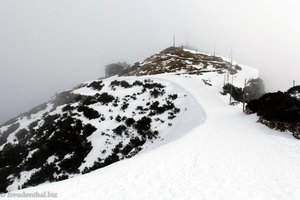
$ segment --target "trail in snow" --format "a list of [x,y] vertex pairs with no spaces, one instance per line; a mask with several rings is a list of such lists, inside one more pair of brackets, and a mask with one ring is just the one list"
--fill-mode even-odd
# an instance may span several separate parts
[[164,75],[159,77],[178,84],[193,95],[204,110],[206,115],[206,121],[178,139],[165,145],[137,156],[131,159],[119,162],[86,175],[65,181],[27,189],[26,192],[45,191],[57,192],[59,199],[140,199],[236,199],[240,200],[255,199],[300,199],[300,160],[299,156],[300,148],[299,141],[267,128],[262,125],[255,123],[256,116],[245,116],[240,109],[228,106],[224,98],[216,93],[215,88],[205,86],[200,78],[195,76],[189,77]]

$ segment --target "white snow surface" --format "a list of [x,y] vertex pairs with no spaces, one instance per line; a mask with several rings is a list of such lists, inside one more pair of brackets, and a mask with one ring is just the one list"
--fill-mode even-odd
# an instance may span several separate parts
[[[219,75],[215,73],[209,73],[202,76],[176,75],[169,74],[159,75],[148,77],[175,83],[194,96],[198,103],[194,110],[203,110],[204,113],[198,112],[181,118],[178,122],[184,125],[171,133],[182,136],[175,140],[165,141],[165,144],[149,151],[145,151],[132,158],[121,161],[87,174],[63,181],[50,184],[46,184],[11,193],[24,193],[45,192],[57,193],[58,199],[71,200],[82,199],[97,200],[101,199],[114,200],[140,200],[175,199],[181,200],[228,199],[232,200],[263,199],[269,200],[276,199],[300,199],[300,159],[299,155],[300,149],[300,143],[288,134],[272,130],[260,124],[256,123],[257,117],[253,115],[247,116],[242,113],[241,106],[228,106],[228,96],[223,96],[219,94],[224,75]],[[245,78],[257,78],[257,71],[250,68],[245,67],[235,82],[242,85]],[[181,134],[191,118],[199,118],[198,124],[193,124],[194,128],[185,134]],[[207,79],[214,86],[207,86],[202,80]]]

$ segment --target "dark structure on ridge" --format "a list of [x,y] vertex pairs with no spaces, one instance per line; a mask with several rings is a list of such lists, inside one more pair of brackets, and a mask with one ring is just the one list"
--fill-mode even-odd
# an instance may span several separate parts
[[109,77],[112,76],[117,75],[125,69],[129,67],[130,65],[125,62],[117,62],[119,63],[114,63],[106,65],[105,72],[105,77]]

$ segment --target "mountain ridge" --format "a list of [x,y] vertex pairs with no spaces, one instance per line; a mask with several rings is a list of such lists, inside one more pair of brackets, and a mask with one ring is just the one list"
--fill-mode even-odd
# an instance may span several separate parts
[[[220,57],[202,54],[189,50],[171,47],[164,50],[160,53],[146,59],[140,66],[136,66],[128,72],[123,73],[123,77],[112,77],[105,79],[86,82],[69,91],[60,93],[50,101],[35,108],[11,120],[0,127],[0,142],[2,163],[9,163],[13,167],[17,167],[17,171],[7,169],[5,165],[0,166],[2,182],[7,183],[2,185],[1,192],[10,191],[47,182],[63,180],[69,178],[98,169],[123,159],[128,158],[147,148],[151,149],[166,143],[190,130],[188,127],[196,126],[206,118],[201,106],[194,102],[192,94],[167,77],[177,76],[187,80],[197,78],[205,88],[211,88],[211,92],[218,95],[221,91],[225,81],[229,82],[229,77],[234,78],[234,84],[241,87],[245,78],[258,78],[258,71],[252,68],[231,63]],[[15,152],[17,156],[21,151],[26,154],[18,157],[20,161],[11,161],[7,155]],[[180,122],[174,123],[179,118],[187,124],[186,129],[180,128]],[[96,137],[96,133],[102,137],[109,137],[109,140],[102,140]],[[32,137],[37,137],[33,140],[41,142],[36,144],[29,143]],[[189,118],[185,113],[193,112],[194,117]],[[50,147],[63,152],[50,151],[46,152]],[[186,117],[192,122],[187,122],[182,116]],[[114,121],[113,125],[109,125],[108,121]],[[106,115],[102,113],[101,109],[106,110]],[[47,137],[56,139],[48,141]],[[221,97],[225,100],[229,95]],[[130,114],[125,110],[130,108]],[[120,138],[125,138],[120,144]],[[24,145],[17,145],[23,141]],[[109,148],[105,151],[101,147]],[[18,125],[18,120],[23,122]],[[32,120],[33,119],[40,119],[40,121]],[[162,126],[159,130],[155,128]],[[175,64],[178,60],[179,64]],[[101,157],[104,153],[105,157]]]

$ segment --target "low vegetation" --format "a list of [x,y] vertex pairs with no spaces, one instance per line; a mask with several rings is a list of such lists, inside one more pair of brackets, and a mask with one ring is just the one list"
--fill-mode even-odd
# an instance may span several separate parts
[[298,92],[299,86],[290,89],[286,92],[267,93],[260,98],[249,102],[246,107],[247,114],[256,113],[259,117],[259,122],[264,124],[271,128],[282,131],[290,131],[296,139],[300,139],[300,100],[293,96],[293,95]]

